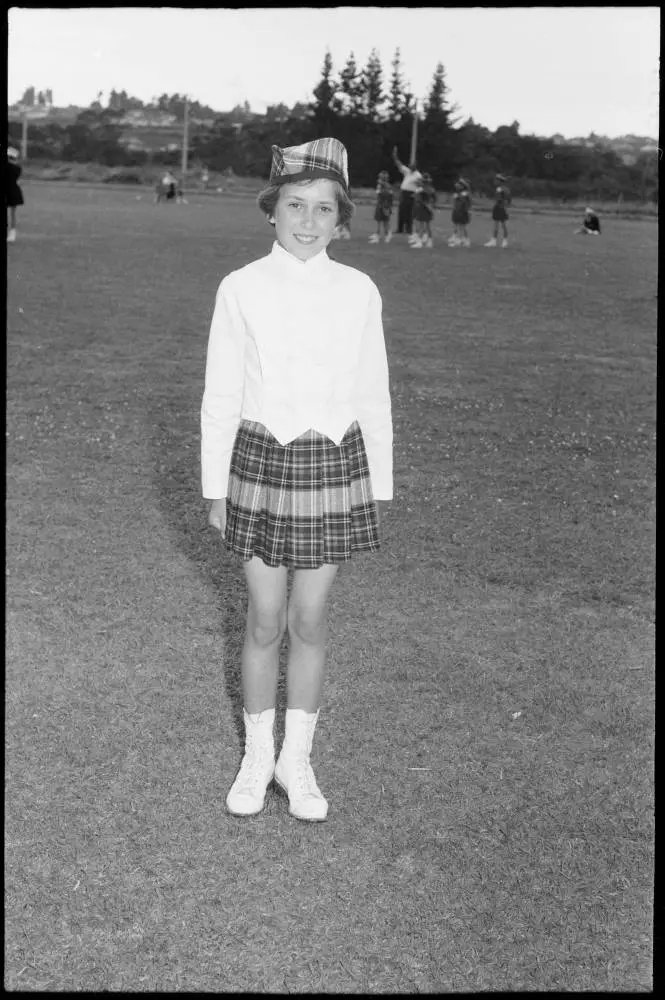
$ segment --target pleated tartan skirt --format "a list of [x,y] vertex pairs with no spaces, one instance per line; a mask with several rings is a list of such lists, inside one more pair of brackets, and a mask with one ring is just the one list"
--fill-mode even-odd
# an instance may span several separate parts
[[337,564],[350,560],[353,554],[379,550],[378,522],[362,431],[356,421],[350,426],[339,445],[312,429],[284,446],[259,422],[242,420],[236,435],[231,459],[226,507],[227,513],[224,539],[228,549],[247,560],[257,556],[271,567],[283,566],[298,569],[314,569],[326,564]]

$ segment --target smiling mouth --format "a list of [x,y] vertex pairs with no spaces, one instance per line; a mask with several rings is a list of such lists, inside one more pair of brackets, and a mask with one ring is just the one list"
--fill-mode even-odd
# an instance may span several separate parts
[[294,236],[299,242],[308,244],[314,242],[318,237],[315,235],[308,235],[294,234]]

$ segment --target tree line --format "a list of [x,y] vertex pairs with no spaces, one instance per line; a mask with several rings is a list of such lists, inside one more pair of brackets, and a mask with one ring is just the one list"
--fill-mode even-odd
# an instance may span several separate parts
[[[391,150],[397,145],[403,163],[409,160],[413,115],[419,113],[417,158],[419,167],[429,171],[438,190],[451,190],[460,174],[467,178],[476,192],[490,193],[497,171],[509,176],[513,197],[610,200],[658,200],[657,158],[652,154],[637,155],[635,163],[625,164],[617,152],[598,142],[591,147],[555,143],[552,138],[521,134],[517,120],[491,131],[470,118],[460,121],[457,107],[451,103],[444,65],[438,62],[424,100],[419,103],[406,82],[399,48],[395,52],[387,79],[377,51],[373,48],[364,66],[360,66],[353,51],[338,74],[327,50],[311,103],[298,103],[290,108],[282,103],[269,106],[263,114],[253,112],[247,101],[224,114],[188,98],[190,165],[205,164],[212,170],[232,169],[238,176],[266,176],[270,168],[270,145],[296,145],[326,134],[338,138],[348,148],[352,186],[374,186],[379,170],[388,169],[396,182],[399,178],[391,161]],[[178,167],[181,155],[182,125],[175,127],[171,149],[150,150],[128,147],[127,138],[141,133],[119,123],[123,115],[132,110],[162,111],[183,122],[186,96],[162,94],[146,104],[122,91],[111,90],[104,108],[101,95],[68,126],[52,122],[31,122],[30,157],[100,162],[110,166],[139,166],[148,162]],[[19,129],[18,123],[10,123],[10,131]]]

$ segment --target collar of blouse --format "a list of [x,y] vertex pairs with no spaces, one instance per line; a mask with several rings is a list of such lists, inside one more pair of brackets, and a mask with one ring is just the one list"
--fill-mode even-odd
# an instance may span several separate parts
[[329,269],[332,262],[325,249],[306,261],[301,261],[283,248],[276,239],[272,245],[271,256],[273,263],[286,275],[291,275],[297,278],[307,278],[324,275]]

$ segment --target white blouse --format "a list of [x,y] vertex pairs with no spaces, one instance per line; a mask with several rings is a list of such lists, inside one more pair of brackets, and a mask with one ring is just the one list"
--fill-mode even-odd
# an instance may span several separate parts
[[393,435],[388,368],[381,313],[381,298],[375,283],[363,272],[330,259],[324,250],[304,263],[274,243],[270,254],[227,275],[219,286],[209,337],[201,422],[202,495],[207,499],[223,499],[227,494],[230,460],[237,429],[241,418],[261,422],[283,446],[311,428],[339,443],[349,427],[357,418],[365,441],[374,496],[378,500],[393,499],[392,439]]

